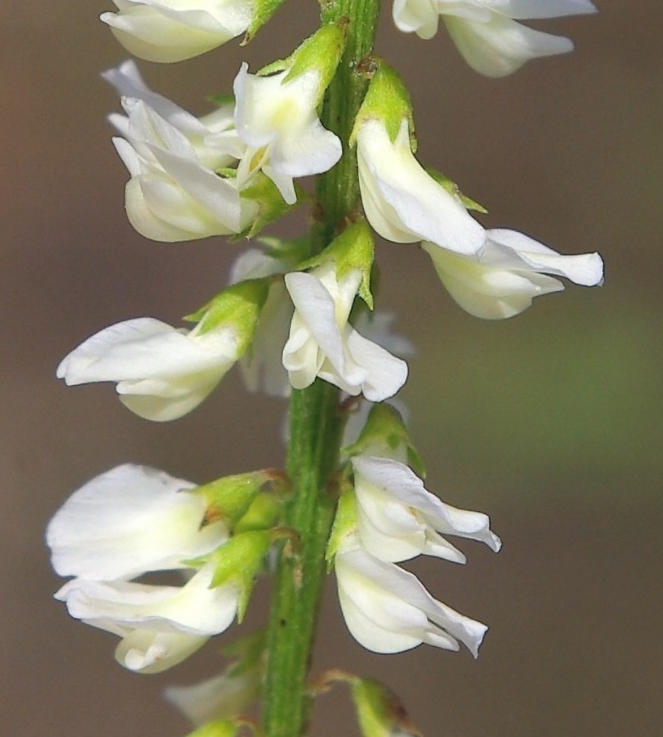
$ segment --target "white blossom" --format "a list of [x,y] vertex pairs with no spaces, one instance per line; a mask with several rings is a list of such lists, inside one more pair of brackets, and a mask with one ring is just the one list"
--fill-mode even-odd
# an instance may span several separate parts
[[226,719],[244,712],[258,696],[260,689],[260,673],[258,667],[241,669],[232,674],[227,670],[220,675],[190,686],[172,686],[165,689],[164,698],[178,709],[195,725],[201,725],[216,719]]
[[361,336],[347,321],[362,278],[359,269],[351,269],[339,279],[333,262],[328,262],[307,273],[294,272],[286,275],[285,283],[295,307],[288,340],[283,350],[283,365],[287,369],[292,386],[298,390],[307,387],[318,377],[335,385],[351,395],[363,394],[371,402],[381,401],[395,394],[407,379],[407,365],[376,344]]
[[48,526],[46,540],[51,550],[53,567],[60,576],[74,576],[97,581],[109,581],[134,578],[147,572],[183,568],[184,562],[211,552],[227,539],[228,531],[224,523],[219,521],[203,525],[206,506],[204,499],[188,491],[195,486],[191,482],[175,478],[164,472],[143,466],[127,464],[115,468],[92,479],[74,493],[55,514]]
[[460,641],[476,656],[487,627],[459,613],[433,598],[416,577],[392,563],[379,560],[363,549],[359,541],[349,536],[335,556],[335,570],[337,579],[339,600],[347,626],[354,638],[364,647],[375,652],[390,653],[405,651],[424,643],[449,650],[458,650]]
[[253,0],[113,0],[119,12],[106,12],[100,16],[102,21],[108,24],[118,41],[133,55],[153,62],[174,62],[194,57],[217,47],[248,30],[255,9]]
[[166,421],[179,418],[197,407],[211,392],[239,357],[240,338],[232,325],[223,326],[201,333],[196,329],[188,332],[180,330],[153,318],[138,318],[113,325],[92,336],[66,356],[58,367],[57,376],[70,385],[107,381],[117,382],[116,389],[123,404],[141,417],[155,421]]
[[359,179],[363,207],[370,225],[385,239],[399,243],[410,243],[423,240],[431,241],[450,250],[466,254],[475,253],[483,244],[483,229],[469,214],[461,201],[433,179],[418,162],[412,153],[407,118],[403,117],[397,136],[393,142],[383,121],[371,118],[363,119],[356,132]]
[[[126,97],[121,101],[129,119],[125,122],[116,117],[114,121],[127,137],[113,139],[116,148],[131,176],[125,191],[126,214],[134,228],[145,237],[164,242],[173,242],[241,232],[251,223],[257,214],[258,208],[256,203],[241,198],[236,180],[221,177],[201,161],[194,146],[183,132],[163,118],[146,103],[139,99]],[[222,163],[228,158],[228,151],[220,150],[215,165]],[[209,147],[197,146],[204,149],[203,159],[210,161]]]
[[262,170],[276,185],[286,203],[291,204],[296,202],[293,178],[321,173],[331,168],[340,158],[342,151],[341,143],[337,136],[323,127],[317,115],[317,107],[323,91],[321,73],[313,67],[288,80],[288,70],[265,76],[248,74],[248,64],[243,63],[234,83],[234,91],[236,100],[235,121],[238,134],[247,147],[238,167],[237,177],[241,188],[257,171]]
[[[202,166],[214,170],[231,166],[241,157],[245,149],[234,127],[234,103],[230,102],[199,118],[185,110],[167,98],[151,90],[143,80],[136,64],[133,60],[127,60],[116,67],[102,73],[102,77],[113,86],[121,97],[141,100],[146,106],[185,136],[194,149],[197,158]],[[134,146],[139,146],[145,136],[139,125],[131,124],[130,116],[114,113],[109,116],[110,122],[123,137],[129,139]]]
[[354,488],[358,512],[358,531],[361,542],[368,552],[383,561],[394,562],[406,560],[422,553],[461,563],[465,563],[465,556],[442,536],[450,534],[483,542],[496,552],[501,548],[501,541],[490,529],[488,516],[482,513],[459,509],[445,503],[425,489],[422,480],[405,464],[387,458],[359,455],[352,458],[354,473]]
[[443,20],[448,32],[467,63],[478,72],[491,77],[502,77],[514,72],[530,59],[570,52],[574,45],[569,39],[538,31],[517,22],[518,20],[551,18],[596,12],[595,6],[588,0],[394,0],[393,15],[396,26],[404,32],[414,32],[424,39],[429,39],[437,33],[439,18]]
[[210,588],[213,574],[213,564],[207,564],[182,587],[150,585],[125,581],[101,582],[78,578],[68,582],[55,594],[55,598],[66,603],[70,615],[90,625],[112,633],[122,638],[115,651],[116,660],[128,669],[145,673],[160,672],[182,661],[202,646],[210,636],[221,633],[231,625],[237,611],[239,591],[235,585],[221,586]]
[[502,319],[517,315],[531,305],[534,297],[564,289],[563,283],[549,274],[565,277],[577,284],[585,286],[601,285],[603,278],[603,262],[598,253],[574,255],[562,255],[522,233],[504,229],[485,230],[485,244],[475,256],[463,256],[430,243],[424,243],[423,247],[431,257],[439,277],[455,301],[472,315],[486,319]]

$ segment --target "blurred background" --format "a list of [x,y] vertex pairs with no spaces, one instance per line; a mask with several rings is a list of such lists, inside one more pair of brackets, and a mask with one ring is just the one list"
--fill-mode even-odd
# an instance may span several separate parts
[[[415,248],[383,244],[377,256],[384,269],[381,305],[397,313],[397,326],[417,347],[404,397],[411,411],[412,432],[428,466],[428,486],[451,504],[488,512],[505,545],[498,557],[477,545],[463,545],[470,561],[463,567],[425,561],[412,566],[437,598],[491,626],[479,660],[426,648],[388,658],[365,652],[346,633],[330,580],[315,667],[339,666],[384,680],[398,693],[427,737],[525,737],[659,735],[663,713],[661,536],[662,381],[660,250],[663,105],[661,34],[663,6],[655,0],[598,0],[600,14],[539,24],[539,28],[573,37],[576,53],[533,63],[503,81],[483,79],[464,66],[445,34],[427,42],[392,31],[388,6],[377,49],[401,71],[411,89],[423,161],[456,179],[464,191],[489,208],[486,226],[517,228],[568,254],[599,250],[607,263],[603,289],[575,288],[538,300],[531,310],[510,321],[486,324],[459,311],[439,284],[426,255]],[[61,583],[50,570],[42,534],[49,517],[74,489],[111,466],[130,461],[150,464],[195,481],[282,462],[283,403],[245,394],[234,371],[202,407],[177,423],[154,426],[122,409],[110,385],[68,389],[54,379],[61,356],[94,332],[121,319],[149,315],[174,323],[224,286],[229,263],[242,247],[215,239],[172,246],[145,241],[132,231],[123,214],[124,168],[112,149],[106,115],[119,104],[98,74],[127,56],[97,18],[111,1],[33,1],[0,6],[1,292],[1,400],[0,585],[1,734],[170,737],[187,734],[188,724],[160,699],[164,685],[198,681],[218,668],[217,645],[232,640],[232,630],[178,668],[158,677],[125,673],[112,659],[115,638],[73,621],[51,596]],[[196,113],[204,113],[206,95],[228,90],[243,58],[252,70],[289,52],[316,24],[315,0],[290,0],[248,48],[232,43],[202,58],[172,66],[140,65],[151,86]],[[312,731],[318,737],[357,734],[344,693],[321,697]],[[250,625],[264,620],[266,597],[262,588],[250,609]]]

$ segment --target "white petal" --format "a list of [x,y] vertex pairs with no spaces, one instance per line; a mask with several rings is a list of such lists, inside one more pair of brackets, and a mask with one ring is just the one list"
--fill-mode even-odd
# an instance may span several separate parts
[[487,627],[461,615],[432,598],[416,577],[392,564],[380,561],[359,548],[339,552],[336,557],[336,572],[339,591],[339,599],[348,627],[359,643],[376,652],[398,652],[412,648],[424,642],[448,649],[457,649],[457,640],[462,641],[475,656]]
[[397,28],[404,32],[416,32],[421,39],[430,39],[437,33],[439,22],[439,13],[432,0],[395,0],[393,6],[393,19]]
[[491,0],[490,5],[491,9],[514,19],[536,19],[553,18],[598,12],[596,7],[588,0]]
[[489,22],[477,22],[449,16],[443,16],[448,31],[458,49],[468,64],[478,72],[490,77],[500,77],[510,75],[530,59],[566,53],[573,50],[573,44],[569,39],[537,31],[501,15],[495,13]]
[[77,578],[67,583],[55,594],[55,598],[65,602],[71,616],[103,629],[107,629],[108,622],[114,627],[127,627],[169,632],[175,630],[197,635],[207,636],[224,631],[233,620],[236,612],[238,593],[234,588],[226,586],[209,588],[213,572],[213,564],[209,564],[187,582],[183,587],[161,586],[120,581],[112,582],[98,582]]
[[182,561],[195,558],[210,552],[227,539],[228,533],[224,524],[219,522],[201,527],[205,512],[205,502],[199,497],[186,492],[193,484],[148,467],[127,464],[113,469],[96,477],[75,492],[56,513],[47,529],[46,540],[52,551],[52,565],[60,576],[79,576],[90,580],[107,581],[132,578],[149,571],[182,568]]
[[411,242],[427,240],[459,253],[475,253],[484,242],[483,229],[469,214],[460,201],[441,186],[422,168],[413,155],[410,146],[407,120],[403,119],[397,138],[392,144],[384,125],[376,120],[367,120],[361,125],[357,137],[360,188],[365,212],[372,227],[385,238],[397,242]]
[[354,330],[350,330],[347,339],[348,350],[356,364],[368,372],[366,378],[362,380],[360,387],[364,396],[371,402],[380,402],[396,394],[406,381],[408,373],[408,368],[406,362],[394,356],[380,346],[365,338]]

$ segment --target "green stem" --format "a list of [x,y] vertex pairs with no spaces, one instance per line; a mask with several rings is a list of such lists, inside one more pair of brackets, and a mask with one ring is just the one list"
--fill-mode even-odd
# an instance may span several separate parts
[[[306,729],[310,704],[306,684],[321,594],[325,576],[325,550],[334,514],[335,500],[328,490],[329,479],[337,469],[344,420],[339,407],[339,389],[317,379],[308,389],[293,391],[290,407],[290,437],[287,458],[287,469],[294,489],[293,496],[284,513],[284,525],[299,531],[300,545],[287,543],[280,552],[276,572],[269,626],[267,663],[263,695],[263,726],[267,737],[300,737]],[[353,122],[366,90],[367,80],[356,71],[360,61],[371,53],[376,29],[380,0],[337,0],[322,5],[322,24],[334,23],[344,17],[348,19],[346,48],[335,77],[328,89],[321,117],[324,126],[338,134],[343,146],[343,157],[332,170],[318,177],[316,192],[320,208],[312,232],[312,252],[317,253],[329,244],[343,224],[358,211],[360,202],[356,155],[348,144]]]

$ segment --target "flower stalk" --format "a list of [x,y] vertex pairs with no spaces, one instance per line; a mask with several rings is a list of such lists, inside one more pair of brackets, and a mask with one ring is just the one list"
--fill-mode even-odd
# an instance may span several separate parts
[[[337,467],[344,420],[339,404],[339,389],[318,379],[307,389],[293,390],[290,407],[290,432],[287,466],[293,489],[292,500],[286,505],[284,524],[298,531],[300,538],[298,547],[289,541],[283,545],[278,558],[268,636],[268,657],[263,694],[263,727],[267,737],[301,737],[308,719],[309,698],[306,680],[315,632],[315,625],[325,575],[325,551],[334,515],[335,499],[329,481]],[[319,207],[312,231],[311,256],[321,252],[333,239],[341,225],[352,218],[360,203],[356,155],[349,142],[354,120],[366,90],[367,81],[359,65],[372,51],[380,5],[379,0],[338,0],[322,7],[322,24],[336,23],[347,17],[345,51],[325,98],[321,118],[324,127],[334,132],[342,142],[343,154],[337,165],[318,177],[316,192]]]

